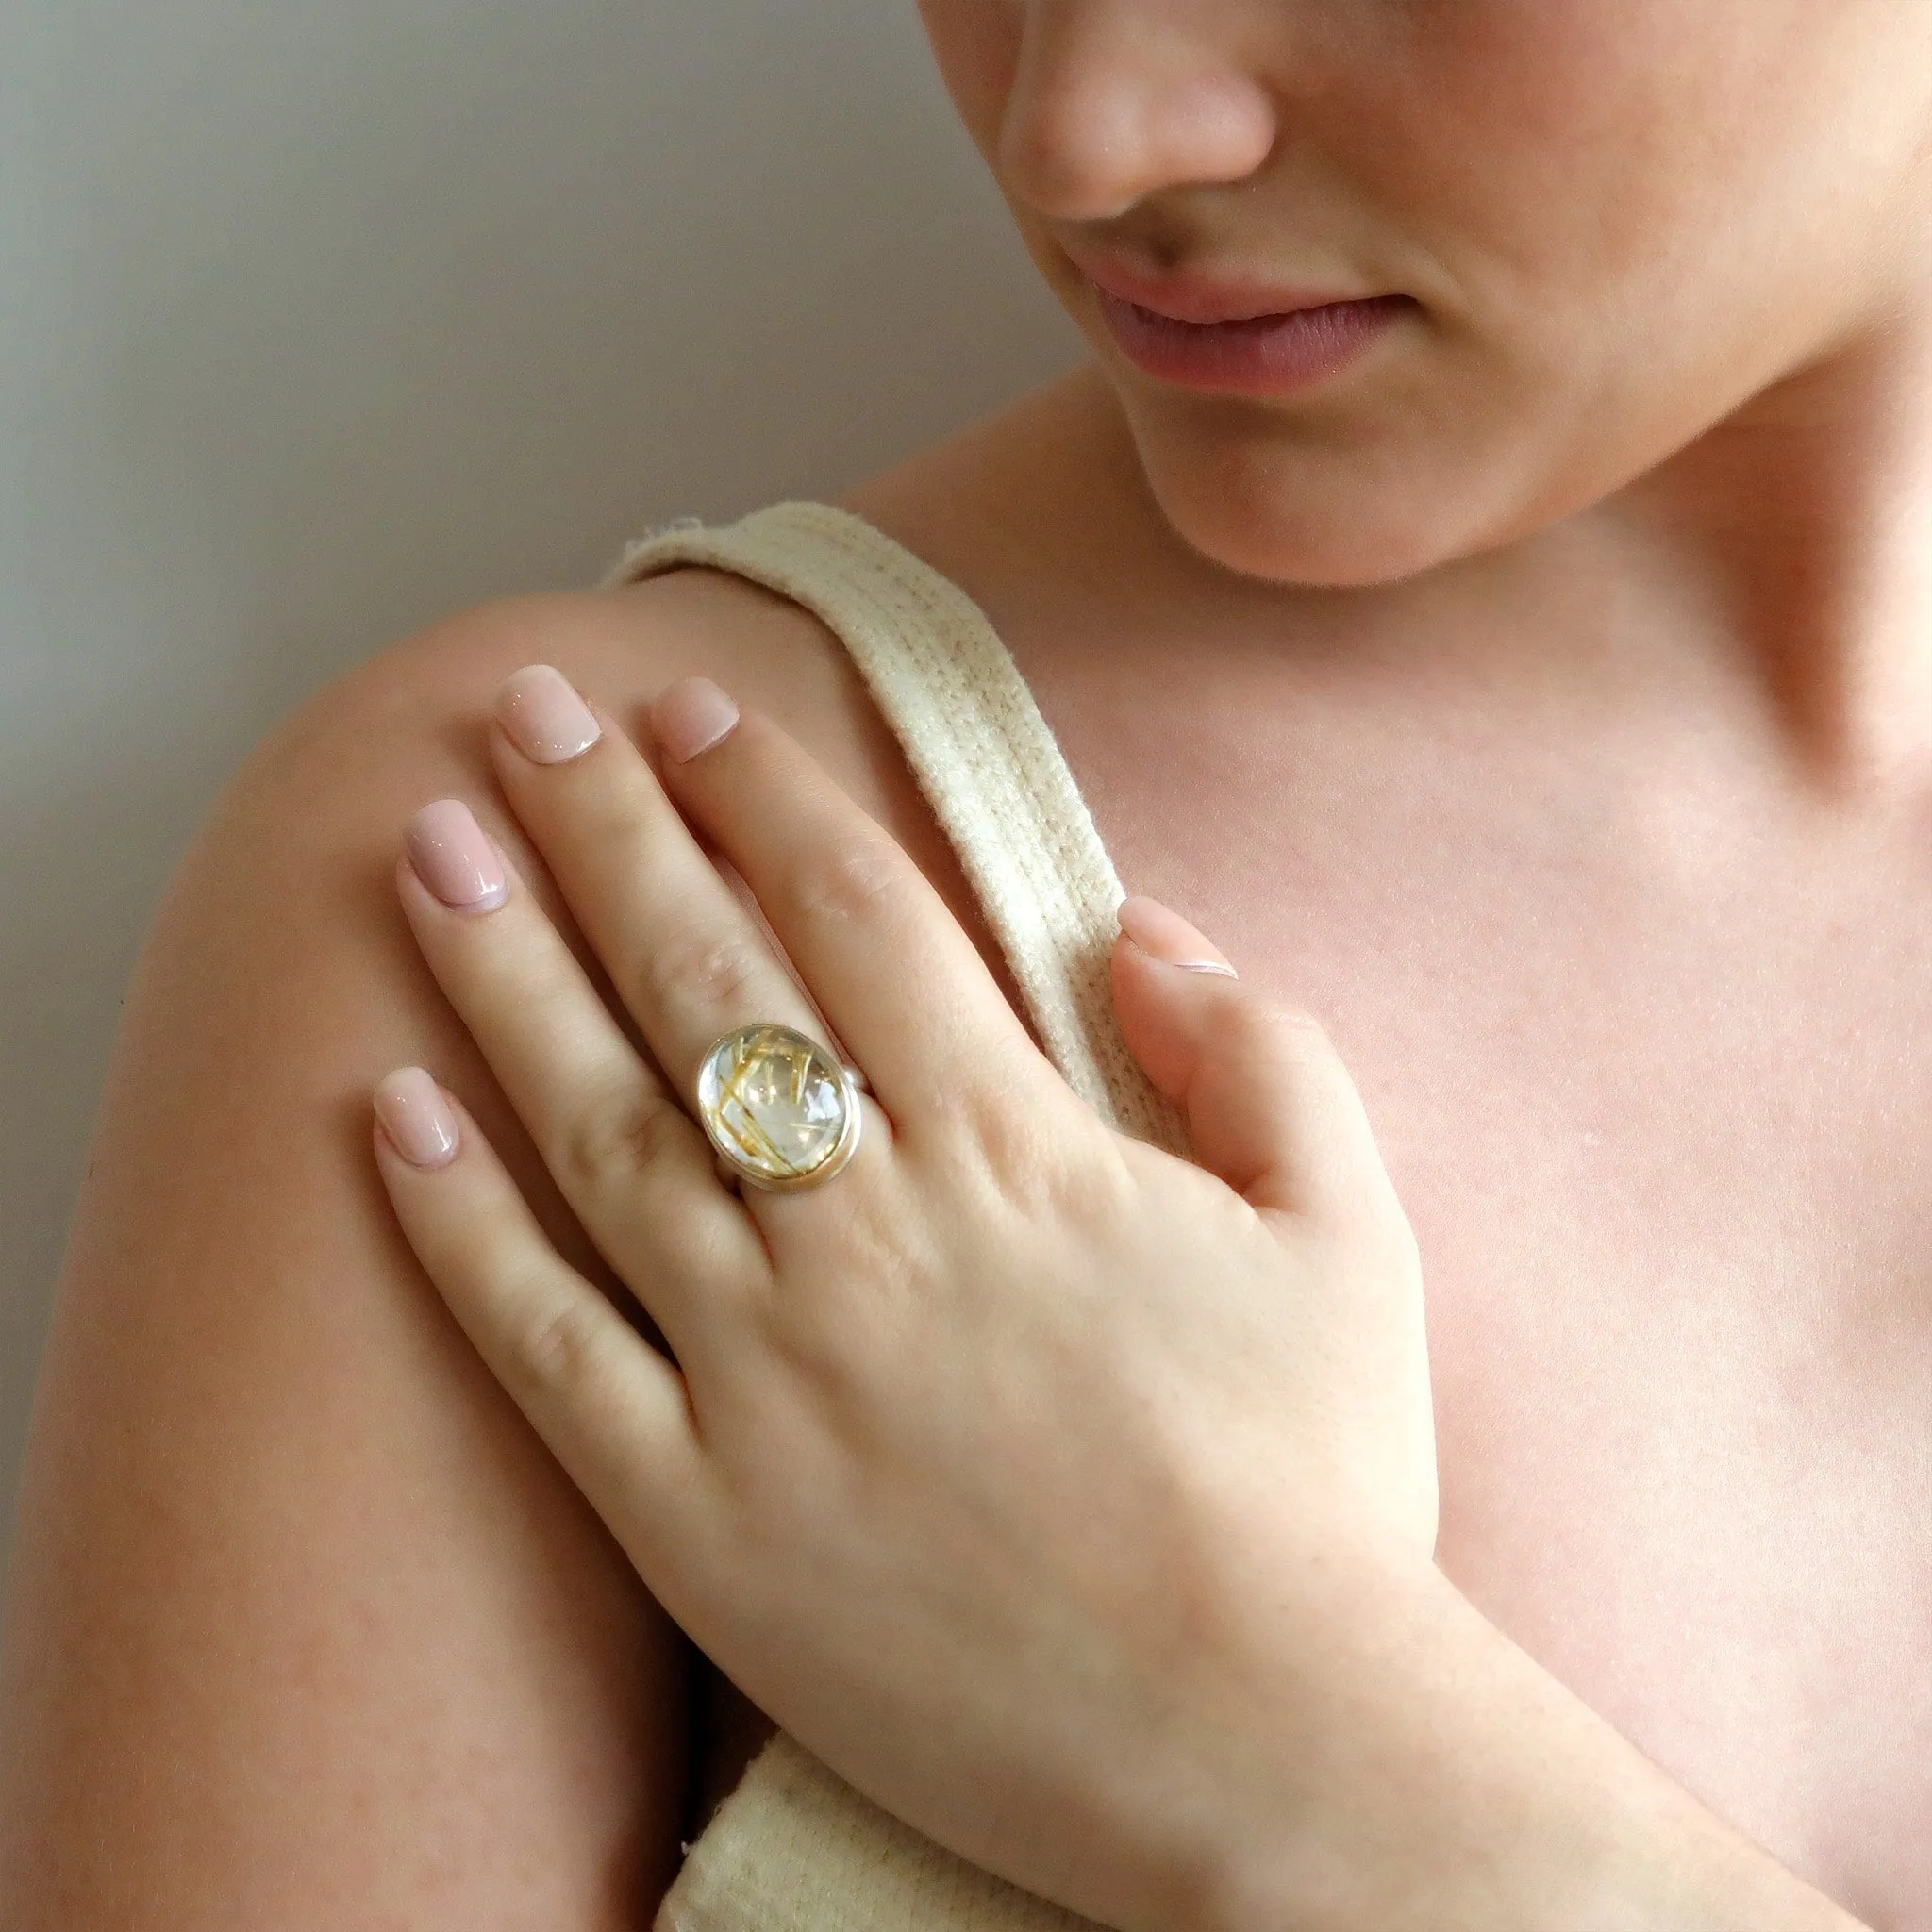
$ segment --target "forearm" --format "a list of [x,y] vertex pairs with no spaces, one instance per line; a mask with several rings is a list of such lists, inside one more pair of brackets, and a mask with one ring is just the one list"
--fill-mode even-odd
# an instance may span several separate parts
[[1402,1597],[1391,1616],[1364,1618],[1357,1655],[1336,1658],[1334,1700],[1314,1726],[1299,1712],[1275,1733],[1289,1741],[1279,1774],[1244,1780],[1208,1882],[1207,1924],[1234,1932],[1305,1926],[1324,1932],[1855,1932],[1857,1923],[1713,1816],[1442,1583]]

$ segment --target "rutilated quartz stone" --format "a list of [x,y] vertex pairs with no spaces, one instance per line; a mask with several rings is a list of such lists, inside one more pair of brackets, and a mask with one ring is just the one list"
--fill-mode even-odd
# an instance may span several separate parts
[[772,1024],[742,1027],[720,1040],[708,1052],[699,1071],[697,1094],[700,1116],[714,1145],[735,1170],[756,1184],[783,1190],[826,1176],[829,1163],[842,1165],[857,1139],[860,1109],[849,1077],[825,1048],[791,1027]]

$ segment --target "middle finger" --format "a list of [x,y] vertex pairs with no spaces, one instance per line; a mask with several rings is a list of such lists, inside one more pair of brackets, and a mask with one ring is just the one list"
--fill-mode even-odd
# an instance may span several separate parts
[[500,692],[495,714],[502,733],[496,760],[510,801],[541,847],[545,862],[673,1089],[691,1105],[701,1058],[724,1032],[751,1022],[777,1022],[829,1045],[827,1028],[755,915],[707,857],[641,755],[620,729],[590,709],[563,675],[546,665],[515,673]]

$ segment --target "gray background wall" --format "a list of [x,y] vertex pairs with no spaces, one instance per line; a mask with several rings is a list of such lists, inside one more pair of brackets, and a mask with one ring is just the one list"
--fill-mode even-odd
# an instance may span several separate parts
[[229,772],[271,722],[350,664],[442,612],[508,591],[591,582],[626,537],[679,512],[723,517],[781,494],[829,492],[1075,359],[1078,343],[1036,281],[930,71],[909,0],[5,0],[0,6],[0,1494],[9,1533],[32,1379],[125,979],[173,864]]

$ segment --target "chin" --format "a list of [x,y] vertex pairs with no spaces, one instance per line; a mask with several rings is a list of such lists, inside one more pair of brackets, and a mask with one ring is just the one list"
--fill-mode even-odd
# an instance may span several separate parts
[[1189,492],[1167,493],[1156,486],[1157,500],[1178,537],[1204,558],[1238,575],[1289,586],[1339,589],[1374,587],[1402,581],[1443,562],[1454,553],[1420,541],[1418,535],[1388,519],[1339,516],[1333,505],[1300,512],[1279,506],[1234,506]]
[[1544,398],[1504,398],[1465,391],[1451,400],[1421,391],[1280,409],[1245,399],[1162,395],[1129,378],[1110,383],[1142,476],[1165,521],[1187,546],[1221,568],[1274,582],[1342,591],[1391,583],[1503,547],[1579,508],[1620,480],[1598,451],[1587,464],[1567,464],[1562,441],[1537,429],[1541,418],[1564,419]]
[[1472,456],[1404,443],[1363,446],[1257,436],[1192,422],[1183,426],[1150,420],[1127,409],[1143,476],[1162,515],[1180,539],[1204,558],[1239,575],[1288,585],[1342,589],[1390,584],[1496,547],[1524,533],[1520,506],[1494,501],[1507,491],[1485,487],[1484,467]]

